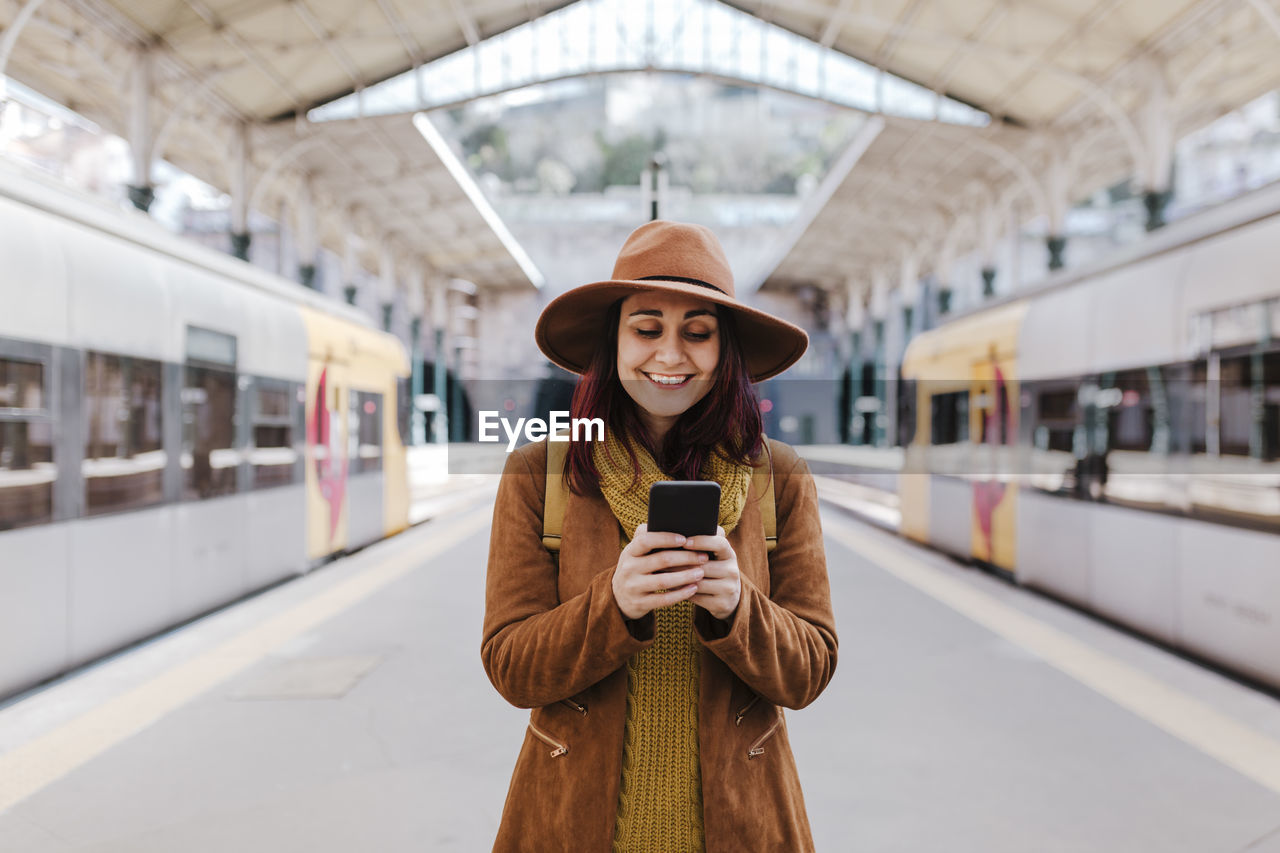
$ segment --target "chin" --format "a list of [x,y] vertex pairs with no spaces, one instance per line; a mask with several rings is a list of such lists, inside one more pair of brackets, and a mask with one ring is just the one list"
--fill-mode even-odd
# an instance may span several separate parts
[[691,403],[687,405],[668,405],[660,407],[656,405],[644,405],[644,408],[653,415],[659,417],[676,417],[682,415],[691,408],[695,404]]
[[639,401],[646,410],[659,417],[675,417],[683,414],[699,403],[704,395],[689,395],[676,398],[650,398]]

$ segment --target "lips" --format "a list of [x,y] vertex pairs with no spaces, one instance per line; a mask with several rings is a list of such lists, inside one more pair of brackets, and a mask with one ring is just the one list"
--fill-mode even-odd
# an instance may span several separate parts
[[677,388],[681,388],[688,384],[693,375],[691,374],[667,374],[649,373],[645,372],[644,375],[649,379],[650,383],[664,389]]

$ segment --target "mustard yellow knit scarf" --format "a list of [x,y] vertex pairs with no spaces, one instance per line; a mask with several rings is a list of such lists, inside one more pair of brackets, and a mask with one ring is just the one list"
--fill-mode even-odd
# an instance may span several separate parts
[[[641,470],[639,482],[632,486],[633,470],[622,438],[606,430],[605,440],[596,442],[592,446],[594,464],[600,473],[600,488],[613,513],[620,523],[629,542],[637,527],[647,520],[649,488],[653,483],[673,479],[661,470],[649,452],[638,442],[626,441],[634,446]],[[728,533],[735,529],[746,502],[752,471],[751,466],[734,464],[718,452],[711,452],[700,470],[701,478],[718,482],[721,488],[718,523]]]

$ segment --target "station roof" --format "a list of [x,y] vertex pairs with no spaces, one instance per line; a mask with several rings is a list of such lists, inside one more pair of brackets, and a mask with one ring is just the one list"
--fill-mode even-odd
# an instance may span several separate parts
[[[137,51],[145,46],[154,53],[152,131],[162,145],[157,154],[215,187],[227,188],[230,124],[243,121],[250,129],[250,171],[273,179],[299,167],[311,173],[318,193],[343,206],[355,205],[378,233],[395,235],[410,253],[424,256],[438,275],[471,279],[483,287],[540,285],[541,275],[493,221],[415,129],[409,115],[390,120],[313,124],[303,120],[308,109],[503,32],[564,3],[541,0],[491,0],[485,3],[439,0],[410,4],[391,0],[338,3],[308,0],[46,0],[20,34],[4,72],[121,136],[131,137],[131,79]],[[341,254],[343,219],[322,222],[323,244]],[[287,180],[277,188],[261,187],[254,194],[259,202],[288,195]],[[0,28],[12,25],[16,11],[8,4],[0,8]],[[364,263],[376,270],[377,255],[371,246]]]
[[867,274],[872,266],[896,271],[903,250],[931,238],[938,241],[955,220],[953,205],[971,195],[976,202],[978,186],[1000,186],[1009,182],[1008,165],[992,155],[1013,148],[1023,134],[1015,128],[996,124],[979,130],[932,122],[886,117],[880,130],[869,143],[851,170],[835,183],[821,205],[768,276],[765,286],[776,289],[811,284],[837,289],[852,278],[868,283]]
[[[1280,85],[1280,15],[1267,0],[1020,0],[738,0],[727,4],[901,77],[974,106],[992,116],[987,128],[956,128],[937,122],[886,118],[884,128],[768,278],[770,287],[808,280],[834,284],[833,276],[886,261],[923,236],[918,223],[944,223],[960,215],[954,202],[981,187],[994,196],[1006,195],[1042,164],[1047,140],[1089,149],[1071,183],[1079,196],[1135,171],[1139,114],[1150,99],[1152,75],[1165,79],[1176,131],[1197,127]],[[241,121],[250,125],[254,168],[266,175],[281,157],[293,157],[342,203],[353,198],[381,232],[398,235],[448,275],[476,278],[478,284],[507,283],[530,276],[483,212],[464,215],[466,191],[446,191],[448,167],[412,149],[408,120],[310,123],[305,111],[491,37],[568,4],[554,0],[370,0],[45,0],[16,42],[6,73],[122,135],[129,135],[130,76],[138,49],[149,49],[156,60],[153,129],[162,143],[157,154],[217,186],[226,187],[227,124]],[[15,4],[0,5],[0,25],[13,23]],[[354,188],[351,176],[367,175],[371,186]],[[318,133],[323,142],[298,146]]]
[[[541,275],[466,175],[459,176],[462,168],[441,137],[429,127],[424,130],[436,138],[425,140],[414,115],[404,114],[325,122],[308,126],[300,135],[292,122],[270,126],[265,133],[274,148],[296,150],[295,166],[313,177],[314,191],[372,213],[401,245],[412,247],[434,269],[491,288],[520,288],[541,280]],[[330,222],[332,241],[340,240],[345,223],[338,219]]]
[[[1081,79],[1103,87],[1143,57],[1164,53],[1174,73],[1217,49],[1232,37],[1266,30],[1249,2],[1224,3],[1219,0],[1095,0],[1085,3],[1068,0],[967,0],[958,3],[923,0],[807,0],[783,3],[770,0],[738,0],[729,4],[934,91],[942,92],[992,115],[1026,127],[1044,126],[1058,121],[1082,100]],[[1250,73],[1246,62],[1236,61],[1227,98],[1236,102],[1247,92],[1261,94],[1274,87],[1272,74]],[[1279,33],[1270,33],[1273,52]],[[1215,90],[1228,81],[1224,77],[1215,81]]]
[[[153,45],[184,65],[194,81],[207,86],[241,118],[254,123],[268,123],[294,115],[506,31],[567,3],[562,0],[447,0],[340,2],[325,0],[47,0],[49,10],[73,27],[66,31],[43,27],[22,36],[66,51],[66,35],[79,32],[93,38],[96,30],[130,44]],[[39,79],[38,90],[65,103],[81,100],[77,83],[60,74],[57,65],[40,68],[16,61],[25,74]]]
[[[1070,179],[1069,204],[1136,173],[1160,157],[1145,143],[1155,77],[1163,83],[1172,141],[1280,86],[1280,13],[1263,0],[1099,0],[1085,4],[1065,0],[940,2],[933,0],[817,0],[777,3],[766,0],[742,0],[730,4],[991,115],[988,127],[973,128],[890,117],[860,159],[821,200],[763,285],[772,288],[809,284],[832,287],[866,277],[869,267],[890,268],[923,239],[936,245],[958,219],[971,219],[981,197],[1019,196],[1023,211],[1044,214],[1043,177],[1051,147],[1060,146],[1079,161]],[[978,236],[970,232],[965,248],[972,247]],[[929,256],[920,272],[929,272]]]

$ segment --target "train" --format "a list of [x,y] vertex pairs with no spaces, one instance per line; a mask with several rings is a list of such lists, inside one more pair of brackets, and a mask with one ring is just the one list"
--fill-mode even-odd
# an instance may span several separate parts
[[1280,188],[1279,183],[1178,220],[1091,266],[1056,273],[1041,286],[955,318],[911,340],[901,362],[899,429],[904,454],[898,485],[903,536],[984,566],[1272,689],[1280,687],[1280,276]]
[[399,339],[374,327],[363,313],[273,274],[171,234],[145,215],[72,192],[48,179],[6,168],[0,172],[0,561],[0,697],[9,696],[408,527],[409,359]]

